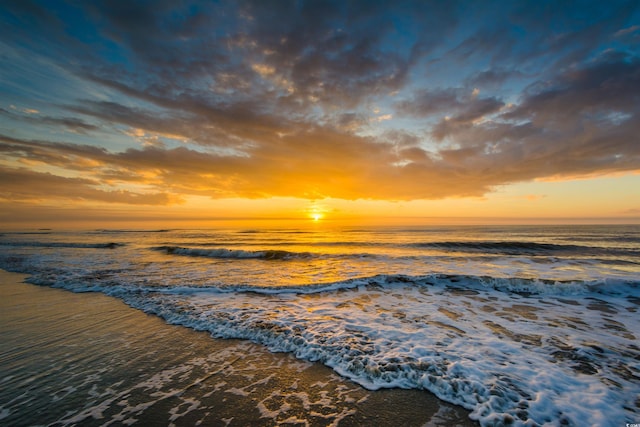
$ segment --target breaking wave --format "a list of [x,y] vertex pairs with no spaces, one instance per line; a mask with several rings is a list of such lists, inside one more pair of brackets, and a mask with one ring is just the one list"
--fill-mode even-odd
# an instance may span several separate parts
[[418,288],[424,287],[443,288],[468,292],[476,292],[490,290],[527,296],[586,296],[590,295],[631,296],[640,294],[640,281],[606,280],[582,281],[578,280],[566,281],[511,277],[499,277],[460,275],[433,274],[421,276],[393,275],[379,275],[368,277],[363,277],[329,283],[321,283],[296,286],[272,286],[266,287],[247,285],[176,286],[164,287],[155,287],[154,291],[171,294],[242,293],[251,293],[268,295],[289,294],[298,294],[302,295],[328,293],[362,287],[374,289],[376,288],[389,290],[398,289],[408,286]]
[[283,260],[309,258],[315,256],[310,252],[293,252],[282,250],[260,250],[256,251],[236,250],[222,248],[208,249],[173,246],[159,246],[151,249],[171,254],[199,257],[204,257],[226,259],[252,259],[275,260]]

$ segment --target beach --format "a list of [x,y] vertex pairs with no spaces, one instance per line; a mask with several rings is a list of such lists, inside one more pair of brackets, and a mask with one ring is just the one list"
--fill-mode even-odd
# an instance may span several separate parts
[[0,426],[317,426],[640,427],[640,0],[569,2],[507,1],[260,1],[23,1],[5,1],[0,9],[0,71],[0,277]]
[[208,333],[166,324],[163,320],[129,307],[118,299],[98,293],[77,293],[24,283],[25,275],[0,271],[0,424],[15,426],[40,425],[61,426],[65,425],[226,426],[284,425],[341,426],[372,425],[382,426],[473,425],[466,410],[442,401],[427,391],[417,390],[386,389],[371,391],[341,377],[325,366],[296,359],[290,354],[269,352],[263,346],[246,341],[213,339]]

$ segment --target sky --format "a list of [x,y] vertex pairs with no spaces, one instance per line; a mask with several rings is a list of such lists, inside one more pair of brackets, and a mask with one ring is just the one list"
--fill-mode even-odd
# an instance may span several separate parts
[[107,226],[142,224],[214,225],[220,221],[251,220],[386,222],[392,223],[593,222],[640,223],[640,3],[636,1],[281,1],[54,1],[0,0],[0,222],[4,227]]

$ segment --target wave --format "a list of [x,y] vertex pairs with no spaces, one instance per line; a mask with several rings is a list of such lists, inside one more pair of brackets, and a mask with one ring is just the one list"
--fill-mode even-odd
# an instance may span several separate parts
[[102,243],[90,243],[68,242],[21,242],[11,241],[9,242],[0,242],[0,246],[25,247],[55,248],[59,248],[100,249],[113,249],[126,246],[125,243],[112,242]]
[[[590,247],[574,245],[562,245],[558,244],[510,241],[500,242],[483,241],[475,242],[430,242],[401,244],[397,245],[392,243],[335,241],[308,244],[314,247],[348,247],[373,248],[373,252],[337,253],[313,252],[299,252],[280,249],[260,249],[250,250],[232,249],[221,247],[219,242],[200,242],[197,247],[187,247],[174,244],[152,247],[151,249],[171,254],[187,256],[232,259],[289,260],[317,258],[350,258],[355,259],[388,257],[400,259],[405,258],[415,259],[415,255],[406,255],[378,254],[377,250],[385,247],[396,248],[430,249],[443,252],[483,254],[491,256],[499,255],[520,256],[564,256],[593,257],[593,261],[606,262],[606,257],[619,256],[636,258],[640,256],[640,251],[635,249]],[[251,242],[239,243],[225,242],[224,245],[261,246],[265,242]],[[278,246],[296,245],[295,243],[277,242]],[[634,261],[622,260],[626,263],[634,263]]]
[[271,249],[257,249],[249,251],[228,249],[220,246],[255,246],[276,245],[281,247],[288,246],[300,246],[298,242],[276,239],[265,241],[209,242],[204,241],[195,243],[198,247],[185,247],[176,242],[168,242],[163,246],[152,248],[176,254],[220,258],[252,258],[275,259],[291,259],[321,257],[346,258],[381,257],[378,252],[385,249],[428,249],[446,253],[471,254],[522,256],[548,256],[609,257],[613,256],[634,257],[640,257],[640,250],[631,248],[607,248],[603,247],[514,241],[454,241],[432,242],[402,243],[358,241],[331,241],[306,243],[306,246],[317,248],[358,248],[373,251],[338,254],[334,253],[310,252],[299,252]]
[[618,236],[610,239],[611,240],[615,242],[632,243],[640,243],[640,237],[630,236]]
[[[429,275],[377,275],[329,283],[285,288],[261,288],[257,286],[147,286],[128,282],[126,270],[67,271],[48,269],[28,280],[33,283],[64,288],[77,292],[100,292],[120,298],[128,304],[147,313],[158,315],[170,323],[208,332],[219,338],[245,339],[260,343],[275,352],[289,352],[301,359],[321,362],[370,390],[391,387],[426,389],[443,399],[470,409],[482,425],[510,424],[529,425],[548,423],[563,416],[567,425],[577,424],[581,417],[606,414],[616,419],[608,425],[619,425],[625,393],[633,395],[639,389],[632,373],[619,368],[621,359],[635,370],[638,347],[625,348],[624,332],[634,324],[632,311],[621,311],[613,324],[608,316],[598,317],[594,313],[607,308],[607,298],[593,297],[593,293],[619,296],[627,294],[639,295],[640,282],[586,281],[558,281],[511,277],[433,274]],[[547,324],[549,317],[555,318],[558,304],[562,304],[563,321],[569,322],[570,333],[589,338],[588,344],[566,343],[554,335],[563,336],[562,323]],[[537,303],[535,298],[522,298],[521,294],[556,295],[577,295],[581,298],[548,298],[544,304]],[[595,395],[599,406],[587,415],[585,402]],[[508,320],[521,307],[527,321]],[[592,328],[604,337],[595,342],[588,322],[597,322]],[[606,386],[599,377],[622,384],[619,388]],[[297,297],[290,294],[319,294],[329,294]],[[289,294],[279,298],[272,294]]]
[[540,243],[524,241],[446,241],[442,242],[429,242],[411,243],[406,246],[411,247],[441,250],[458,252],[487,253],[513,255],[525,255],[576,254],[591,255],[595,254],[606,255],[640,255],[637,250],[599,247],[564,244]]
[[[449,274],[435,273],[423,275],[385,274],[358,277],[332,282],[320,282],[296,285],[268,286],[223,283],[191,285],[187,282],[183,285],[161,285],[154,281],[129,281],[120,270],[103,270],[89,274],[84,271],[79,273],[72,270],[47,268],[42,270],[18,257],[0,257],[0,268],[30,275],[29,282],[40,285],[60,287],[76,292],[97,291],[111,293],[117,289],[133,291],[180,295],[228,293],[274,295],[306,295],[339,292],[356,288],[396,290],[407,287],[414,288],[439,289],[444,292],[456,294],[493,291],[503,294],[515,294],[526,297],[533,296],[561,297],[566,296],[607,296],[640,298],[640,280],[613,279],[585,280],[560,280],[520,277],[500,277],[481,275]],[[264,252],[236,251],[221,249],[216,251],[202,250],[205,254],[196,256],[276,260],[303,255],[279,251]],[[159,248],[170,253],[180,253],[184,248]],[[186,255],[191,256],[198,250],[188,249]]]
[[49,229],[41,229],[43,230],[33,231],[23,231],[25,232],[17,231],[12,231],[4,232],[1,234],[6,235],[49,235],[53,232]]
[[101,229],[94,231],[94,233],[105,234],[109,234],[132,233],[165,233],[175,231],[171,229],[166,229],[144,230],[136,230],[116,229]]
[[624,296],[640,297],[640,281],[610,280],[599,280],[587,281],[573,280],[569,281],[511,277],[499,277],[464,275],[431,274],[419,276],[399,275],[379,275],[349,279],[334,282],[292,286],[272,286],[266,287],[247,285],[168,286],[153,287],[152,291],[167,294],[245,293],[251,293],[268,295],[291,294],[316,294],[336,292],[363,287],[367,288],[394,289],[407,286],[443,288],[453,293],[494,290],[498,292],[518,294],[524,296],[583,296],[592,294],[597,295]]
[[611,242],[634,243],[640,243],[640,234],[636,233],[631,234],[611,234],[607,235],[595,234],[586,234],[578,236],[572,236],[571,239],[577,242],[592,242],[596,241],[601,242]]
[[312,231],[293,229],[269,230],[249,229],[240,230],[235,233],[240,234],[295,234],[313,234],[317,232]]
[[443,242],[432,242],[409,244],[411,247],[455,250],[460,251],[471,251],[519,253],[545,252],[566,251],[575,251],[583,247],[575,245],[563,245],[543,243],[512,241],[447,241]]
[[[600,325],[612,325],[608,316],[600,317],[593,313],[602,310],[596,298],[558,299],[566,313],[561,319],[569,323],[570,333],[583,339],[572,342],[563,342],[561,324],[548,324],[548,317],[556,318],[556,303],[547,305],[502,295],[492,295],[492,310],[488,310],[486,295],[438,291],[425,293],[417,287],[398,293],[398,287],[414,284],[449,287],[473,279],[479,282],[486,278],[467,276],[390,276],[383,275],[332,284],[338,291],[325,298],[285,298],[262,297],[245,293],[238,295],[191,296],[195,289],[169,289],[153,294],[126,294],[123,299],[130,305],[163,318],[168,322],[206,331],[219,338],[246,339],[263,344],[272,351],[293,353],[297,358],[321,362],[368,389],[393,387],[427,389],[442,399],[468,408],[481,425],[527,425],[550,424],[575,425],[586,417],[600,425],[618,425],[624,417],[621,408],[638,389],[633,372],[620,369],[620,360],[636,369],[637,347],[626,347],[633,340],[621,334],[634,324],[632,313],[621,313],[612,329]],[[510,321],[515,306],[528,321]],[[345,287],[363,286],[350,292],[338,292]],[[597,335],[587,325],[586,320],[593,322]],[[602,379],[620,385],[610,388]],[[616,421],[602,422],[605,414]],[[459,304],[458,295],[464,299],[465,304]],[[583,311],[591,312],[582,318]],[[595,401],[595,407],[586,405]]]
[[151,249],[164,252],[168,254],[174,254],[188,256],[228,259],[252,259],[275,260],[285,260],[309,258],[315,256],[311,253],[305,252],[293,252],[282,250],[263,250],[257,251],[235,250],[223,248],[207,249],[182,247],[178,246],[160,246],[151,248]]

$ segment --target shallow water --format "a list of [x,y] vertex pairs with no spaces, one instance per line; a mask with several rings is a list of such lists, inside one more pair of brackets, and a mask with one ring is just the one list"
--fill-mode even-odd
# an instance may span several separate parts
[[591,424],[616,426],[636,422],[640,416],[640,351],[636,341],[640,331],[640,228],[631,226],[365,228],[329,229],[319,226],[306,229],[256,230],[107,230],[37,234],[4,233],[0,238],[0,267],[29,274],[32,283],[78,291],[99,291],[122,299],[128,304],[173,323],[208,332],[219,338],[239,338],[266,345],[271,351],[292,353],[299,359],[320,362],[369,389],[397,387],[428,390],[445,400],[468,408],[483,426],[497,423],[579,425],[588,420]]

